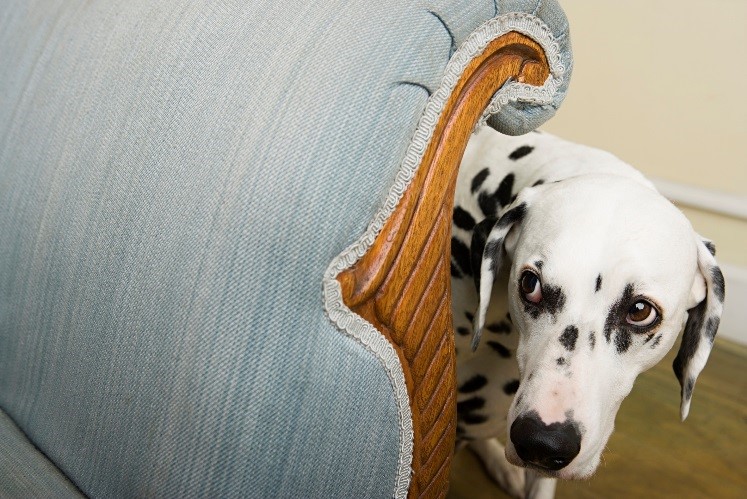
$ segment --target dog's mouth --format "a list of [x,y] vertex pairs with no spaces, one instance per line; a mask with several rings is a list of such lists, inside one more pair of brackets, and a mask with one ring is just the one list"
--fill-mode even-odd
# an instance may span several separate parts
[[532,470],[545,477],[566,480],[582,480],[590,478],[596,470],[600,459],[599,455],[585,459],[580,455],[571,462],[560,468],[544,465],[540,462],[529,462],[519,457],[513,444],[510,443],[505,446],[505,454],[508,461],[514,465]]

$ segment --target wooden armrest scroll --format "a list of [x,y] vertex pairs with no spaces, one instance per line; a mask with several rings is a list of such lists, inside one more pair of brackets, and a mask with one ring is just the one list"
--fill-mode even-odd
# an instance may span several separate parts
[[530,38],[516,32],[509,32],[491,42],[482,54],[470,62],[448,100],[413,180],[371,248],[354,266],[338,275],[345,304],[377,328],[391,342],[398,354],[405,374],[414,425],[413,474],[408,497],[443,497],[447,493],[450,462],[454,448],[456,423],[456,383],[450,288],[450,233],[455,185],[459,166],[471,132],[495,93],[510,78],[533,85],[542,85],[549,75],[549,67],[542,48]]

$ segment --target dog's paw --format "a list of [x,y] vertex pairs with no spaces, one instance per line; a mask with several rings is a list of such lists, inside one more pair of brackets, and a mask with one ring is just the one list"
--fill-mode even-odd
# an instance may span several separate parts
[[525,470],[508,462],[505,456],[504,448],[496,438],[491,439],[472,441],[469,446],[472,451],[479,457],[490,477],[506,492],[511,496],[520,499],[525,498]]

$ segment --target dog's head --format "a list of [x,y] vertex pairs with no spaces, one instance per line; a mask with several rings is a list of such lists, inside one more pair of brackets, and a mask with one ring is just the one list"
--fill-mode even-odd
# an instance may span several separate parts
[[706,363],[719,322],[724,296],[724,280],[712,254],[713,246],[696,235],[684,215],[649,186],[623,177],[585,175],[523,190],[499,219],[485,220],[473,231],[472,252],[480,303],[476,316],[473,348],[477,345],[497,272],[505,259],[510,261],[508,294],[510,315],[520,335],[517,357],[521,375],[520,386],[508,414],[507,460],[517,465],[529,466],[559,478],[583,478],[595,472],[622,400],[630,391],[637,375],[661,360],[684,328],[682,343],[674,367],[682,388],[681,418],[687,417],[695,379]]

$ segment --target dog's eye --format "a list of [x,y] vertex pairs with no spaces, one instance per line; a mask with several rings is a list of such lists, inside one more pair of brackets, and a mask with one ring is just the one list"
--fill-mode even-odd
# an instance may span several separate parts
[[653,324],[658,317],[658,313],[655,307],[645,300],[639,300],[630,307],[626,316],[626,321],[627,323],[637,327],[647,327]]
[[525,299],[531,303],[538,304],[542,299],[542,291],[539,277],[534,272],[526,270],[521,274],[520,285],[521,291]]

